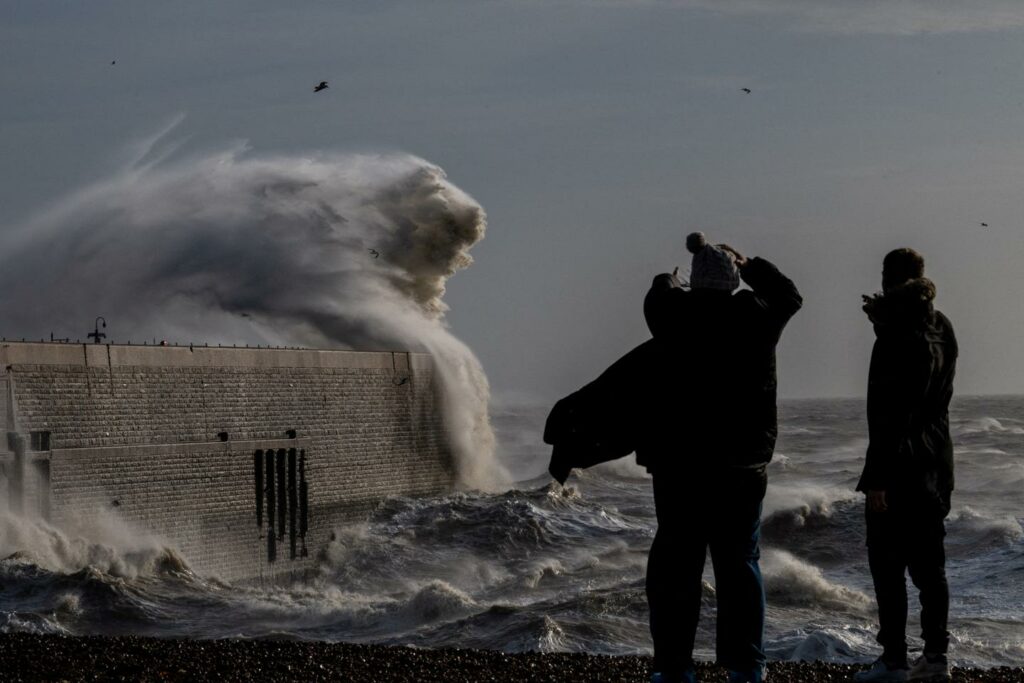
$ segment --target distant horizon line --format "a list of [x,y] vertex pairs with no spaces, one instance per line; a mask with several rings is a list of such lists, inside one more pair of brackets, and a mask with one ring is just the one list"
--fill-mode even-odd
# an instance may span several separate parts
[[[492,404],[514,406],[548,404],[552,405],[564,396],[548,397],[537,395],[530,396],[526,392],[513,390],[506,392],[498,390],[491,394]],[[866,394],[859,395],[804,396],[778,397],[778,403],[794,403],[814,401],[866,401]],[[1024,392],[994,392],[992,393],[954,393],[953,402],[966,399],[999,398],[1024,398]]]

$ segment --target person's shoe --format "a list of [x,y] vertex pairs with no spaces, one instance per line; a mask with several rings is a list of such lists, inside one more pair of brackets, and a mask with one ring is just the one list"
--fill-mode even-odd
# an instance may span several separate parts
[[907,681],[907,669],[904,667],[892,667],[882,660],[878,658],[869,669],[859,672],[854,675],[852,680],[858,683],[895,683]]
[[763,669],[753,669],[755,670],[742,672],[729,670],[727,679],[728,683],[763,683],[766,679],[765,673]]
[[698,683],[695,670],[693,669],[687,669],[678,676],[674,676],[660,672],[654,672],[651,677],[651,683]]
[[944,654],[937,654],[923,653],[915,662],[908,672],[907,677],[907,681],[926,681],[943,682],[951,680],[951,674],[947,659]]

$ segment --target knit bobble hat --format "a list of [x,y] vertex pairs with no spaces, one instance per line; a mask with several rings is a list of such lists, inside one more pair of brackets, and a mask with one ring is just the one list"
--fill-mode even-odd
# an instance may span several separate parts
[[739,287],[740,283],[739,271],[731,254],[716,246],[709,244],[703,232],[694,232],[687,236],[686,241],[687,250],[693,254],[690,277],[690,284],[692,289],[709,289],[722,290],[731,292]]
[[688,235],[686,239],[686,249],[692,254],[696,254],[707,245],[706,237],[703,232],[695,232]]

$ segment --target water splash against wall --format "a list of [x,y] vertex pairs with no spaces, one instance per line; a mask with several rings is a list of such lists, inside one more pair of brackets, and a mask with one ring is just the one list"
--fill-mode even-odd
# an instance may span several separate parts
[[119,342],[164,339],[173,342],[245,343],[381,350],[423,350],[432,353],[440,369],[449,428],[462,486],[489,489],[504,485],[503,471],[493,458],[494,439],[488,418],[489,383],[476,356],[446,327],[444,293],[447,279],[471,263],[469,249],[485,235],[486,218],[482,207],[446,179],[442,169],[410,155],[338,155],[257,157],[240,148],[186,160],[144,160],[69,197],[2,237],[0,272],[2,333],[11,337],[82,336],[99,313],[111,320],[111,337]]

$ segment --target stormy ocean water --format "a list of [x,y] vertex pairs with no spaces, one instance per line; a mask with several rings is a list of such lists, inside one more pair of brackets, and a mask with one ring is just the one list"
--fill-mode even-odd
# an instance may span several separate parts
[[[545,476],[548,450],[539,440],[547,405],[500,404],[491,408],[501,460],[517,481],[512,489],[497,493],[459,493],[428,499],[389,499],[362,523],[338,529],[313,581],[300,586],[237,586],[194,573],[176,550],[113,518],[98,521],[91,537],[69,537],[56,528],[8,516],[0,522],[0,632],[92,634],[206,638],[270,638],[496,649],[507,651],[572,651],[615,654],[650,652],[644,585],[646,554],[655,529],[649,477],[628,459],[573,475],[564,489]],[[865,556],[860,496],[853,492],[866,444],[861,400],[805,400],[781,405],[782,430],[766,499],[762,566],[768,594],[767,648],[771,658],[863,662],[876,655],[873,599]],[[973,666],[1019,665],[1024,659],[1024,397],[958,398],[952,411],[958,485],[947,529],[954,663]],[[697,656],[713,660],[714,590],[709,561]],[[915,616],[908,631],[917,632]]]

